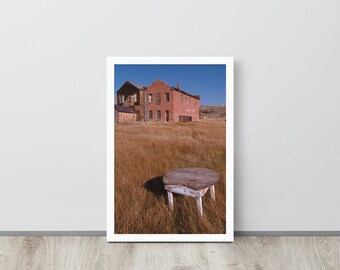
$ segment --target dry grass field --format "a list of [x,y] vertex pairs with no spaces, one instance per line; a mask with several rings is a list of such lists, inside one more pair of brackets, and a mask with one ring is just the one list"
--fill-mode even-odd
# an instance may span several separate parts
[[[224,120],[204,120],[199,122],[177,123],[150,123],[122,125],[115,125],[115,233],[120,234],[203,234],[212,234],[225,233],[226,229],[225,205],[226,193],[225,176],[226,168],[226,124]],[[216,185],[216,202],[212,202],[209,191],[203,198],[203,204],[204,218],[199,218],[194,198],[174,194],[174,211],[170,211],[167,202],[167,197],[162,180],[162,176],[172,169],[186,167],[204,167],[214,170],[220,174],[220,180]]]

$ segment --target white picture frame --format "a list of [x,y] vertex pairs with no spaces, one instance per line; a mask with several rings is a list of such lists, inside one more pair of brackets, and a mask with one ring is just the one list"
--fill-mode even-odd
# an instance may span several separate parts
[[[234,239],[234,61],[233,57],[108,57],[106,62],[107,66],[107,125],[107,197],[107,241],[110,242],[232,242]],[[226,65],[226,162],[226,234],[119,234],[115,233],[114,208],[114,164],[115,160],[114,151],[114,117],[115,95],[114,83],[115,81],[115,65],[140,65],[174,65]]]

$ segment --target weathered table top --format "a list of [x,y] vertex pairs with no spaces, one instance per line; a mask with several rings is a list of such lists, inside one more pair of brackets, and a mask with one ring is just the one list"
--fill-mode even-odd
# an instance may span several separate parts
[[165,185],[174,185],[185,186],[189,188],[197,190],[211,186],[218,182],[219,177],[218,173],[212,170],[204,168],[181,168],[173,170],[168,173],[163,177],[163,181]]

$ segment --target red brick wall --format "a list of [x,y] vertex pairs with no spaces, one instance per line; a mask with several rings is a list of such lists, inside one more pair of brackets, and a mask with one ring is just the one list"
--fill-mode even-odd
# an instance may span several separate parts
[[192,117],[192,121],[196,121],[199,120],[199,116],[200,100],[187,95],[182,93],[178,91],[173,91],[174,101],[174,109],[173,118],[176,119],[176,123],[179,119],[180,115]]
[[[149,111],[152,110],[153,114],[153,121],[157,121],[157,110],[161,110],[161,121],[165,122],[165,118],[166,110],[170,111],[169,112],[169,121],[173,121],[172,115],[173,113],[173,96],[172,98],[173,91],[171,91],[169,86],[163,82],[158,80],[148,86],[147,91],[147,119],[149,119]],[[158,106],[156,103],[156,98],[157,94],[160,94],[160,103]],[[165,93],[169,93],[170,97],[170,101],[165,101]],[[151,93],[152,95],[152,103],[149,103],[149,97],[148,97]]]
[[[161,112],[161,121],[165,121],[166,114],[166,110],[170,111],[169,112],[169,121],[178,122],[180,115],[192,117],[192,120],[195,121],[199,120],[199,100],[175,90],[171,89],[171,87],[162,81],[158,80],[150,85],[147,89],[147,95],[152,94],[152,103],[148,103],[148,95],[147,98],[147,119],[149,119],[149,111],[152,110],[153,114],[153,121],[157,121],[157,111],[160,110]],[[157,98],[157,94],[160,94],[161,101],[159,105],[156,104]],[[165,93],[169,93],[170,101],[165,101]],[[181,100],[183,95],[183,101]]]

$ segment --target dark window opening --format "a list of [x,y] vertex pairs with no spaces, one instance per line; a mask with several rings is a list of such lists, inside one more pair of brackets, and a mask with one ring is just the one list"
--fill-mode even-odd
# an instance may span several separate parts
[[170,101],[170,97],[169,93],[165,93],[165,101],[169,102]]
[[186,116],[180,115],[179,117],[179,121],[182,122],[191,122],[192,121],[192,117],[190,116]]
[[169,110],[166,110],[165,114],[165,118],[168,123],[169,120]]
[[159,110],[157,110],[157,120],[161,120],[161,111]]
[[156,104],[159,105],[161,104],[161,97],[160,93],[157,93],[156,96]]

